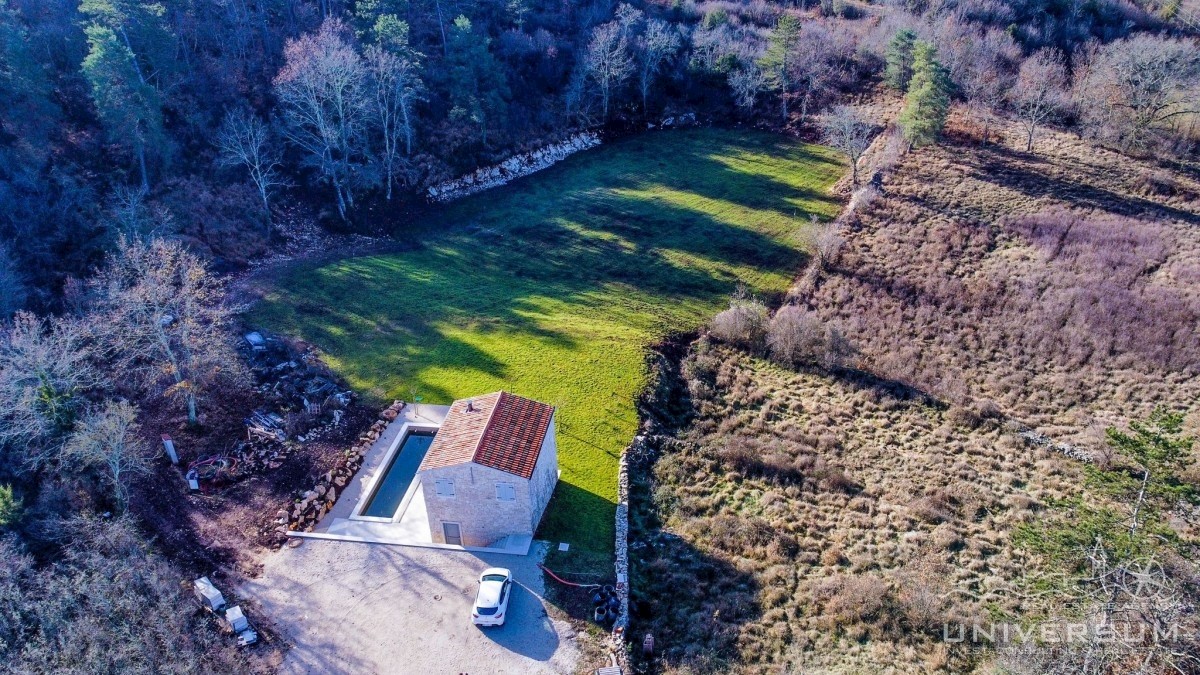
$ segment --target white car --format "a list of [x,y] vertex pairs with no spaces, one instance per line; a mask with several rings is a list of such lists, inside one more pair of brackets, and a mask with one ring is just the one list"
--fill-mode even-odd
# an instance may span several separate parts
[[481,626],[500,626],[504,624],[513,582],[510,570],[502,568],[489,568],[482,573],[479,578],[479,588],[472,612],[473,624]]

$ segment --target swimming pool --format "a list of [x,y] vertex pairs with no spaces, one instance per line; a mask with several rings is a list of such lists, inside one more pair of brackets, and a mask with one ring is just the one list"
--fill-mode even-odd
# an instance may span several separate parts
[[363,517],[389,519],[393,518],[435,436],[436,431],[410,428],[382,474],[381,478],[377,480],[373,491],[359,515]]

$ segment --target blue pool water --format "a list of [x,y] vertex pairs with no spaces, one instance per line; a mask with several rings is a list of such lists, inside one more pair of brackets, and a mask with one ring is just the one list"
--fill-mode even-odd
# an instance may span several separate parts
[[400,447],[393,457],[360,515],[369,517],[392,518],[397,510],[434,438],[436,432],[410,429],[401,443]]

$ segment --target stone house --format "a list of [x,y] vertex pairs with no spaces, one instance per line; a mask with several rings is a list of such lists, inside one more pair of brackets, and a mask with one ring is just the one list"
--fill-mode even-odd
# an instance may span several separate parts
[[555,409],[551,406],[502,391],[475,398],[454,401],[418,469],[432,539],[436,543],[486,547],[508,536],[533,536],[559,479],[555,435]]

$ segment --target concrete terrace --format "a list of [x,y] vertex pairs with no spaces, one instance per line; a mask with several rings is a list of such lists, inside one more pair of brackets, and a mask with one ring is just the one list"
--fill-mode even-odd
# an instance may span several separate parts
[[391,457],[393,449],[409,427],[424,428],[441,426],[450,406],[421,404],[405,406],[395,420],[390,423],[364,456],[362,467],[340,493],[334,506],[317,524],[312,532],[290,532],[292,537],[407,546],[517,555],[527,555],[533,542],[530,536],[510,536],[490,547],[467,547],[434,543],[430,534],[424,497],[418,480],[413,481],[399,507],[398,516],[390,522],[357,519],[354,514],[359,504],[372,488]]

